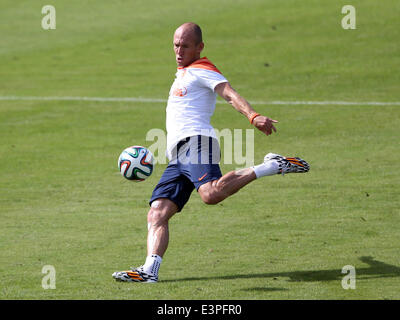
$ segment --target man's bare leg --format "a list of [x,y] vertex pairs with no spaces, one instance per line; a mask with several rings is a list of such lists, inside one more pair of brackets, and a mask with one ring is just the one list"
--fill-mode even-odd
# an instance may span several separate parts
[[288,173],[292,172],[299,173],[309,171],[309,164],[301,158],[286,158],[280,155],[272,153],[266,155],[262,164],[236,171],[229,172],[220,178],[206,183],[199,187],[198,191],[203,201],[207,204],[214,204],[219,203],[245,186],[254,180],[260,177],[274,175],[280,173]]
[[176,204],[170,200],[166,198],[161,198],[152,202],[151,207],[149,211],[147,220],[148,224],[147,251],[147,255],[156,254],[162,258],[168,246],[169,238],[169,233],[168,222],[171,217],[179,210]]
[[176,204],[167,198],[162,198],[154,200],[148,213],[148,227],[147,250],[147,256],[144,265],[135,269],[125,271],[115,272],[114,271],[113,276],[116,280],[121,281],[148,282],[158,282],[158,273],[162,260],[163,255],[167,249],[169,240],[168,220],[179,210]]
[[248,184],[257,178],[255,173],[252,168],[247,168],[236,171],[231,171],[227,173],[217,180],[210,181],[204,184],[199,187],[198,191],[203,201],[208,204],[215,204],[220,202],[231,195],[235,193]]

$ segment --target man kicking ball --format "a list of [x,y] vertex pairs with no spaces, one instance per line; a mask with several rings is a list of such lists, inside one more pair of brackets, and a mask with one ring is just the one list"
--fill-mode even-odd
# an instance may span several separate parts
[[167,139],[167,155],[170,161],[154,191],[149,202],[150,206],[148,217],[147,258],[142,266],[126,271],[114,272],[112,276],[118,281],[141,282],[157,282],[159,269],[169,241],[168,221],[174,214],[181,211],[195,188],[203,201],[207,204],[217,204],[257,178],[278,174],[308,172],[310,167],[307,162],[297,157],[289,158],[271,152],[266,155],[262,164],[236,171],[232,171],[222,175],[219,165],[220,151],[216,135],[210,123],[210,118],[214,112],[217,94],[221,96],[238,111],[247,117],[248,121],[258,129],[268,135],[276,131],[274,124],[278,122],[256,112],[245,99],[240,96],[216,67],[205,57],[199,58],[204,46],[200,27],[193,23],[184,23],[174,33],[173,44],[178,68],[175,79],[169,94],[166,119]]

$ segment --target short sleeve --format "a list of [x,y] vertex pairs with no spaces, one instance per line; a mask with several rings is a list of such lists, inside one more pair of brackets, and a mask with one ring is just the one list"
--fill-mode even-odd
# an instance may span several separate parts
[[195,73],[199,81],[202,85],[203,86],[208,88],[214,91],[215,87],[219,84],[221,83],[228,82],[228,81],[221,73],[214,71],[202,69],[193,69],[191,70],[196,70]]

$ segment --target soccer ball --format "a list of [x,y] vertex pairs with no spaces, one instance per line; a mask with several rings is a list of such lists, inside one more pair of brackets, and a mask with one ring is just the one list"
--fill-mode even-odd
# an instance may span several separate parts
[[142,146],[131,146],[122,151],[119,157],[118,161],[118,165],[121,175],[129,180],[138,181],[142,181],[149,177],[152,173],[153,169],[153,154],[146,148]]

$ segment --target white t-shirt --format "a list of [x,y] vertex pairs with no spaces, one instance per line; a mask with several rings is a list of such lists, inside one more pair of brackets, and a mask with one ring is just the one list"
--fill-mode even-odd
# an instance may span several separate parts
[[177,143],[184,138],[195,135],[201,135],[210,136],[216,138],[215,132],[210,123],[210,119],[214,112],[217,95],[214,91],[215,87],[219,84],[228,81],[214,65],[205,57],[204,57],[183,68],[178,68],[175,80],[170,90],[166,113],[167,145],[167,157],[171,160],[172,156],[172,152]]

